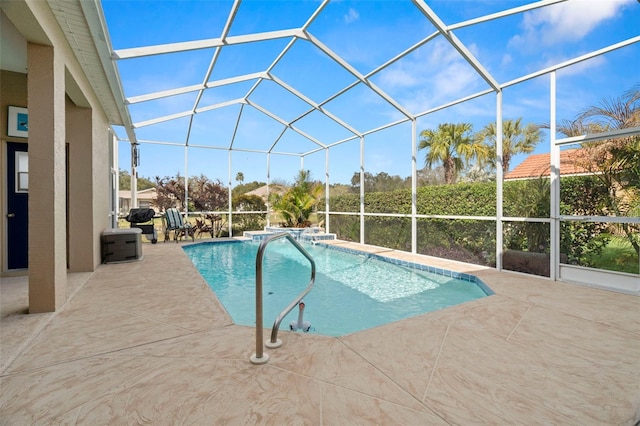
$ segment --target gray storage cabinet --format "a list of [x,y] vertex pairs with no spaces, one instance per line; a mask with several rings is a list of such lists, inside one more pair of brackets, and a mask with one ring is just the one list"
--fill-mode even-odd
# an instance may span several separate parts
[[103,263],[109,263],[135,261],[142,258],[141,241],[142,230],[138,228],[114,228],[103,231],[102,236],[102,255]]

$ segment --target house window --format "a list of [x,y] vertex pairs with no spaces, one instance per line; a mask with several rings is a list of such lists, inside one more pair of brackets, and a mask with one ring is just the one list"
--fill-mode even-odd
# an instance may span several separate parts
[[15,153],[15,193],[28,193],[28,153],[19,151]]

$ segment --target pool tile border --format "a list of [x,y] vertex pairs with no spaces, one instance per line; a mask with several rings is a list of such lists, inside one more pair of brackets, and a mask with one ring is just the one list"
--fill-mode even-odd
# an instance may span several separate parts
[[[445,269],[399,259],[388,257],[375,253],[371,253],[346,247],[338,246],[334,244],[327,244],[317,240],[313,241],[303,241],[325,248],[368,257],[392,264],[431,273],[472,283],[480,287],[487,296],[496,294],[489,286],[476,276],[470,274],[457,272]],[[204,244],[207,245],[213,244],[240,243],[248,241],[258,242],[262,241],[265,237],[271,235],[271,233],[264,233],[262,234],[252,234],[250,238],[219,241],[209,241],[185,245],[185,247]]]
[[485,283],[479,278],[474,275],[465,273],[461,273],[445,269],[389,257],[375,253],[369,253],[355,249],[318,242],[314,245],[352,254],[361,255],[396,265],[440,275],[445,277],[457,279],[475,284],[483,290],[488,297],[496,293]]

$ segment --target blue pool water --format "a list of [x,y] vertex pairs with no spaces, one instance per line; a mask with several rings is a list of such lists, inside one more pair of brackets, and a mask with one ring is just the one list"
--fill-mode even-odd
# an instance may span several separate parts
[[[463,274],[460,279],[451,277],[451,272],[443,271],[447,276],[411,267],[392,264],[374,255],[360,255],[334,249],[329,246],[304,244],[316,263],[316,279],[314,287],[305,298],[304,320],[312,324],[311,332],[331,336],[340,336],[487,296],[491,291],[475,277]],[[229,313],[236,324],[255,326],[255,263],[259,242],[235,242],[196,243],[183,248]],[[270,328],[278,314],[307,287],[310,277],[310,262],[286,239],[271,241],[264,254],[263,267],[263,325]],[[297,319],[299,309],[295,308],[281,323],[280,330],[289,330],[289,322]]]

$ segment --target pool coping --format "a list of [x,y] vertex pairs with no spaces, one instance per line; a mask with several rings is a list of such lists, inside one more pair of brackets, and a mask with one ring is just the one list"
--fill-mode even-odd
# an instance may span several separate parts
[[362,255],[392,264],[422,271],[428,272],[450,278],[458,279],[463,281],[467,281],[475,284],[482,289],[486,296],[490,296],[496,293],[485,283],[481,279],[474,275],[431,266],[386,256],[376,253],[371,253],[337,245],[317,242],[313,245],[329,248],[335,250],[353,254]]
[[[389,263],[394,265],[431,273],[445,277],[466,281],[477,285],[485,294],[485,296],[491,296],[496,293],[478,277],[472,274],[454,271],[447,269],[435,267],[405,260],[386,256],[382,254],[369,252],[348,247],[344,247],[334,244],[329,244],[323,241],[300,241],[303,243],[326,248],[351,254],[359,255]],[[273,233],[265,233],[260,235],[254,235],[250,238],[248,237],[228,239],[217,241],[207,241],[192,243],[183,247],[198,245],[205,245],[229,243],[257,242],[262,240],[267,236]],[[388,250],[394,253],[395,250]]]

